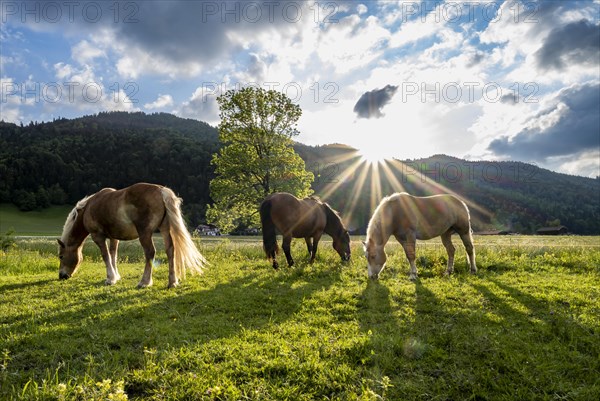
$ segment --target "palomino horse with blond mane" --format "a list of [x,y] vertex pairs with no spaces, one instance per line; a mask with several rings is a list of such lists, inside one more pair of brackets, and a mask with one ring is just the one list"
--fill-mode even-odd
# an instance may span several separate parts
[[[98,192],[79,201],[67,217],[61,238],[58,242],[60,246],[59,253],[60,262],[59,279],[68,279],[76,272],[82,260],[82,246],[89,234],[100,249],[107,271],[106,285],[113,285],[121,278],[117,268],[117,253],[119,240],[130,240],[138,238],[144,250],[145,256],[145,268],[138,288],[152,286],[152,273],[155,251],[152,235],[157,229],[162,233],[169,266],[169,287],[176,287],[180,279],[185,278],[185,267],[200,274],[206,261],[196,248],[185,226],[180,209],[181,200],[168,188],[153,184],[139,183],[120,190],[105,188]],[[106,239],[109,239],[110,247],[107,247]]]
[[313,197],[300,199],[289,193],[282,192],[272,194],[266,197],[260,205],[260,213],[263,235],[263,246],[268,259],[272,260],[273,268],[278,269],[278,264],[276,258],[278,247],[276,237],[276,231],[280,232],[283,237],[282,247],[289,267],[293,266],[294,262],[291,254],[290,247],[292,238],[305,238],[311,263],[315,260],[319,241],[324,232],[333,238],[333,246],[343,261],[348,261],[350,257],[350,239],[349,234],[340,217],[329,205]]
[[452,274],[454,267],[454,259],[455,249],[451,240],[451,235],[455,233],[459,234],[467,252],[470,264],[470,270],[473,275],[477,272],[472,236],[469,211],[465,203],[455,196],[447,194],[424,197],[416,197],[404,192],[385,197],[376,209],[369,223],[367,231],[367,238],[363,245],[368,264],[368,276],[376,280],[386,264],[386,254],[384,248],[392,234],[402,246],[410,265],[410,280],[417,280],[417,269],[415,263],[416,239],[425,240],[440,236],[448,254],[448,260],[446,274]]

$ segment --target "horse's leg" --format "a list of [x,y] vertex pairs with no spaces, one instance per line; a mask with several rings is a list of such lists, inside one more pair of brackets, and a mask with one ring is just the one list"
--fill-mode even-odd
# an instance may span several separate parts
[[[168,287],[171,288],[178,286],[178,277],[174,260],[174,243],[167,227],[167,230],[162,232],[163,237],[164,241],[165,249],[168,260],[169,268],[169,278]],[[179,268],[184,268],[184,266],[179,266]]]
[[452,274],[454,269],[454,262],[455,248],[451,240],[451,236],[453,231],[450,229],[441,235],[441,239],[443,244],[446,249],[448,256],[447,269],[445,274],[448,275]]
[[409,234],[403,240],[399,240],[405,252],[407,258],[409,262],[410,266],[409,280],[413,281],[417,279],[418,275],[416,266],[415,262],[416,256],[416,238],[414,234]]
[[315,236],[313,238],[313,243],[312,252],[311,256],[310,263],[313,263],[316,258],[317,251],[319,242],[321,237],[321,234],[315,234]]
[[470,230],[465,233],[460,235],[462,241],[464,245],[469,258],[470,266],[470,270],[471,274],[477,274],[477,269],[475,255],[475,249],[474,249],[472,236]]
[[99,234],[92,234],[92,239],[100,249],[103,260],[105,262],[107,273],[107,277],[105,281],[105,285],[114,285],[118,280],[116,277],[109,252],[106,242],[106,236]]
[[117,254],[118,250],[119,240],[110,238],[112,239],[110,239],[109,249],[110,257],[114,271],[115,276],[117,281],[121,279],[121,277],[118,271],[117,264]]
[[149,232],[140,233],[139,240],[144,250],[145,258],[145,266],[143,274],[141,279],[137,287],[140,288],[150,287],[153,283],[152,276],[152,270],[155,254],[155,249],[152,238],[152,231],[147,231]]
[[309,256],[312,256],[313,249],[312,238],[310,237],[306,237],[305,240],[306,243]]
[[287,261],[289,267],[291,267],[295,264],[291,255],[291,243],[292,237],[290,236],[284,236],[283,238],[282,247],[284,251]]

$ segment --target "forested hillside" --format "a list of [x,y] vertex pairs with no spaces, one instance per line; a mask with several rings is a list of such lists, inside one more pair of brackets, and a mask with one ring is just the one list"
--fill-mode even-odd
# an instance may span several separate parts
[[206,205],[209,201],[208,184],[213,177],[210,162],[212,154],[219,148],[217,130],[206,123],[162,113],[149,115],[142,113],[111,112],[69,120],[64,119],[38,124],[33,123],[22,127],[12,124],[0,123],[0,202],[12,202],[24,211],[47,207],[51,204],[73,204],[79,199],[104,187],[121,188],[139,181],[158,183],[171,187],[184,199],[184,210],[188,218],[195,222],[203,219]]
[[[208,186],[213,176],[212,155],[220,146],[216,129],[205,123],[162,113],[155,114],[111,112],[69,120],[62,119],[51,122],[21,126],[0,122],[0,203],[12,202],[24,211],[44,208],[52,204],[73,204],[83,197],[107,186],[121,188],[139,181],[153,182],[169,186],[184,199],[184,211],[191,226],[204,221],[206,206],[211,202]],[[344,145],[310,147],[299,143],[294,147],[316,177],[312,189],[342,213],[350,228],[359,233],[364,232],[372,211],[382,196],[401,190],[417,195],[426,195],[452,191],[469,201],[475,230],[497,229],[531,233],[541,226],[563,224],[572,232],[579,234],[600,234],[600,180],[561,174],[519,162],[472,162],[441,155],[424,159],[389,162],[376,168],[361,161],[356,150]]]

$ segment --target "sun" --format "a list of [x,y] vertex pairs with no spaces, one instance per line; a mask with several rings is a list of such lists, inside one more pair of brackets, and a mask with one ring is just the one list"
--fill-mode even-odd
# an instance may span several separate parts
[[378,164],[382,163],[386,160],[393,159],[389,149],[385,149],[385,147],[377,146],[364,146],[359,149],[358,152],[362,160],[368,164]]

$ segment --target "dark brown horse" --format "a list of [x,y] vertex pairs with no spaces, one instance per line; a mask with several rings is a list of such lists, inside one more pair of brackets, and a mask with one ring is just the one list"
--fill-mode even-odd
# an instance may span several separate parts
[[366,242],[362,242],[368,263],[368,274],[370,278],[377,279],[384,267],[387,259],[384,248],[392,234],[402,245],[410,265],[410,280],[417,280],[417,269],[415,263],[415,248],[417,239],[425,240],[440,236],[443,244],[447,250],[448,258],[446,274],[452,274],[454,267],[454,259],[455,249],[451,240],[451,234],[458,233],[467,251],[472,275],[477,272],[472,236],[469,211],[465,203],[455,196],[447,194],[424,197],[416,197],[404,192],[394,194],[383,199],[375,211],[368,225]]
[[333,238],[333,246],[344,262],[350,259],[350,237],[339,215],[326,203],[314,198],[299,199],[288,193],[274,193],[265,198],[260,207],[260,212],[263,235],[263,245],[268,259],[273,261],[273,266],[276,270],[278,266],[276,258],[278,247],[276,239],[276,231],[280,232],[283,236],[282,246],[289,266],[293,266],[294,262],[290,252],[291,238],[305,238],[311,264],[315,259],[319,240],[324,232]]
[[[117,268],[117,252],[119,240],[130,240],[138,238],[144,250],[146,262],[144,273],[137,287],[147,287],[152,285],[152,269],[155,253],[152,235],[157,229],[162,233],[169,266],[169,287],[177,286],[179,278],[185,278],[185,266],[193,272],[201,273],[206,261],[196,248],[185,226],[180,209],[181,200],[168,188],[153,184],[139,183],[120,190],[105,188],[98,192],[79,201],[67,217],[61,238],[58,242],[60,246],[59,253],[60,262],[59,279],[68,279],[76,272],[83,258],[82,251],[84,241],[89,234],[99,247],[107,269],[106,285],[113,285],[121,278]],[[106,239],[110,240],[110,248],[107,247]]]

